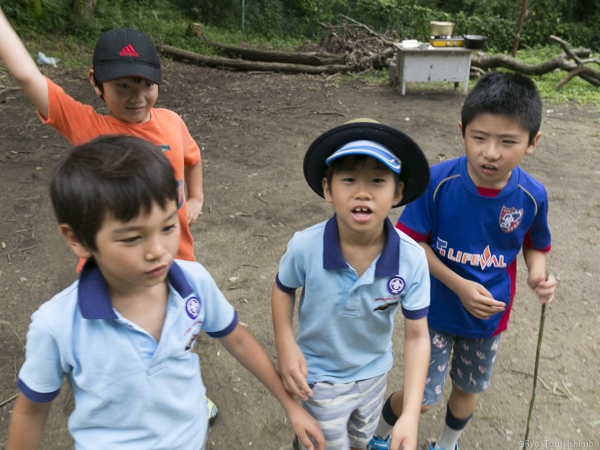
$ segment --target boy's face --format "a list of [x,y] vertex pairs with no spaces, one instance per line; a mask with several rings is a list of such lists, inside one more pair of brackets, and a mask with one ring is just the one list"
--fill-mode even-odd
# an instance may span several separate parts
[[396,188],[395,174],[383,166],[374,159],[369,157],[361,164],[353,168],[345,168],[333,174],[330,186],[324,177],[323,182],[324,197],[332,205],[337,217],[339,227],[351,232],[365,234],[371,232],[375,234],[381,232],[383,223],[393,206],[402,200],[403,182]]
[[150,110],[156,103],[158,96],[158,86],[149,80],[126,77],[114,79],[103,83],[103,94],[96,85],[95,87],[91,75],[94,71],[90,70],[90,80],[97,95],[103,96],[105,102],[111,113],[114,117],[122,121],[132,123],[142,123],[150,120]]
[[529,140],[529,133],[520,125],[518,121],[508,116],[485,113],[476,116],[463,131],[462,124],[458,125],[464,133],[463,141],[468,161],[468,172],[476,186],[493,189],[502,189],[510,179],[512,171],[521,161],[525,155],[533,153],[542,133],[538,132],[530,145]]
[[111,292],[128,293],[137,292],[141,289],[153,287],[165,281],[169,269],[178,250],[180,237],[180,229],[176,202],[172,201],[167,204],[166,210],[154,203],[149,214],[139,216],[127,222],[121,222],[109,216],[105,218],[99,231],[96,236],[97,251],[89,251],[82,249],[88,254],[78,254],[78,256],[88,257],[93,256],[109,287]]

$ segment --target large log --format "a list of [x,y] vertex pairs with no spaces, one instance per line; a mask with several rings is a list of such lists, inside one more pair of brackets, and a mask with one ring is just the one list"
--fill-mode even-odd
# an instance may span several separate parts
[[346,64],[348,59],[346,55],[334,55],[326,53],[314,52],[294,52],[272,51],[250,49],[241,47],[231,46],[208,39],[203,35],[199,24],[193,23],[188,27],[194,34],[206,44],[218,50],[225,55],[235,58],[240,58],[249,61],[272,62],[291,64],[311,65],[316,66]]
[[247,61],[239,59],[233,59],[215,56],[206,56],[167,45],[161,45],[157,48],[163,53],[176,59],[185,60],[196,63],[218,68],[227,68],[245,71],[262,71],[315,74],[330,73],[345,73],[356,69],[355,66],[351,66],[334,64],[321,66],[267,62]]
[[[567,54],[563,53],[538,65],[527,64],[517,59],[503,54],[489,55],[473,55],[471,62],[472,66],[478,67],[484,70],[499,68],[504,68],[518,72],[527,75],[542,75],[557,69],[570,71],[576,67],[576,63],[567,60]],[[587,49],[578,49],[573,50],[574,54],[585,57],[591,55],[591,50]]]

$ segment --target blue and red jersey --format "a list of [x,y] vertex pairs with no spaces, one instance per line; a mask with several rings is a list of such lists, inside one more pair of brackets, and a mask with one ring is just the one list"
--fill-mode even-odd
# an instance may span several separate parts
[[431,303],[428,318],[430,328],[469,338],[487,338],[506,330],[516,289],[516,258],[523,245],[547,253],[551,247],[551,236],[547,221],[548,199],[544,186],[519,167],[514,169],[506,186],[499,191],[476,187],[467,171],[467,157],[462,157],[431,166],[431,181],[425,194],[415,201],[407,205],[399,219],[397,227],[417,241],[426,241],[444,264],[462,277],[481,284],[492,294],[494,299],[504,302],[507,306],[505,310],[485,320],[476,318],[465,309],[457,295],[431,275]]

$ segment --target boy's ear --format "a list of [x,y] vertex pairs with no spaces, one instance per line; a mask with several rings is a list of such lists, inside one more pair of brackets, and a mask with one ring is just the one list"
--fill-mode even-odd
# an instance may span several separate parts
[[392,202],[392,206],[396,205],[397,204],[402,200],[403,194],[403,190],[405,186],[404,182],[402,181],[401,180],[398,184],[398,188],[395,196]]
[[88,258],[92,256],[92,254],[78,239],[70,226],[66,224],[60,224],[58,228],[59,232],[65,239],[67,243],[74,253],[80,258]]
[[325,199],[328,203],[332,203],[332,197],[330,187],[327,181],[327,178],[324,177],[322,180],[322,184],[324,197]]
[[465,142],[464,137],[463,126],[461,121],[459,121],[458,124],[459,129],[461,134],[462,143],[464,146]]
[[538,132],[534,138],[533,139],[531,143],[528,147],[526,151],[526,154],[530,155],[534,153],[535,149],[536,148],[540,138],[541,138],[543,132],[539,131]]
[[94,70],[92,69],[91,68],[88,72],[88,78],[90,83],[93,88],[93,89],[98,96],[102,96],[102,93],[96,84],[95,84],[93,76],[94,74]]

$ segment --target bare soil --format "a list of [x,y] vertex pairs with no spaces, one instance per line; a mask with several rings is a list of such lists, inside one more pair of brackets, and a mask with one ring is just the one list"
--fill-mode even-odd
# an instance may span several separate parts
[[[331,216],[329,205],[311,191],[303,179],[302,160],[307,147],[321,132],[354,118],[369,117],[404,130],[422,146],[431,164],[463,154],[457,125],[463,96],[449,84],[433,87],[421,84],[408,85],[406,97],[386,84],[369,84],[312,76],[229,72],[166,61],[159,105],[179,112],[202,149],[206,199],[202,216],[192,229],[196,241],[195,256],[210,271],[231,303],[237,308],[242,322],[276,361],[270,312],[270,291],[279,259],[293,233]],[[541,354],[540,375],[530,437],[532,448],[600,448],[600,344],[599,268],[600,224],[600,115],[596,109],[564,104],[546,104],[542,130],[544,135],[535,154],[523,160],[523,167],[547,186],[550,200],[550,222],[554,240],[548,265],[560,280],[557,296],[548,311]],[[46,190],[52,165],[70,146],[55,130],[41,124],[22,91],[0,93],[0,296],[2,304],[0,339],[0,447],[5,447],[8,421],[15,401],[7,401],[17,393],[15,382],[24,357],[24,346],[29,317],[39,305],[74,281],[76,260],[59,235]],[[532,385],[540,307],[525,283],[524,264],[520,261],[517,297],[511,322],[502,340],[490,389],[480,397],[474,417],[460,441],[461,449],[517,449],[524,434]],[[232,449],[258,448],[268,450],[291,449],[292,433],[281,408],[269,393],[214,341],[204,336],[197,347],[209,395],[220,408],[219,418],[209,432],[209,449]],[[42,449],[73,448],[65,423],[74,403],[66,386],[53,405],[43,440]],[[83,69],[76,72],[50,68],[48,74],[76,98],[107,112],[90,88]],[[437,436],[444,420],[445,400],[422,418],[419,433],[420,449]],[[400,314],[395,335],[396,361],[389,378],[388,391],[402,386],[402,322]],[[0,85],[16,86],[6,72],[0,72]],[[401,211],[392,211],[393,222]]]

